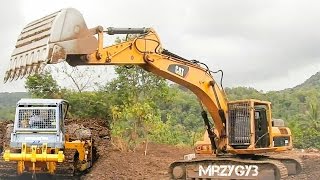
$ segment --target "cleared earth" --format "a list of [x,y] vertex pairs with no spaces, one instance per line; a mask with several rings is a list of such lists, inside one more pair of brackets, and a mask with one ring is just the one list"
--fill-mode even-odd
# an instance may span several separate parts
[[[110,143],[110,137],[107,125],[103,120],[91,119],[84,120],[69,120],[66,124],[73,123],[82,124],[86,127],[90,127],[95,140],[99,156],[93,167],[85,174],[79,177],[79,179],[89,180],[90,179],[169,179],[167,174],[169,163],[182,158],[184,154],[188,154],[193,152],[191,147],[179,147],[168,145],[148,143],[147,149],[147,153],[145,156],[145,145],[142,145],[135,150],[135,152],[126,152],[120,151]],[[302,150],[293,150],[284,154],[292,156],[299,157],[304,161],[304,169],[302,173],[298,175],[289,177],[286,179],[298,179],[296,180],[305,179],[318,179],[320,176],[320,153],[316,150],[306,150],[302,152]],[[8,122],[0,122],[0,140],[3,141],[3,137],[5,133],[4,128]],[[22,179],[29,179],[27,175]],[[42,179],[40,176],[38,179]]]

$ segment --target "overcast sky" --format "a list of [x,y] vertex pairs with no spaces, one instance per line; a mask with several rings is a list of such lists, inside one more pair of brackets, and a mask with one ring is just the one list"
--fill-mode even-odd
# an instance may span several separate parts
[[[9,1],[1,1],[0,12],[1,31],[0,36],[0,57],[2,63],[0,67],[0,91],[24,91],[24,80],[5,84],[2,83],[3,76],[9,62],[10,56],[18,36],[25,25],[29,22],[66,7],[74,7],[82,13],[89,27],[100,25],[107,27],[153,27],[159,34],[163,47],[185,58],[199,60],[208,64],[212,70],[223,69],[225,74],[224,81],[225,86],[233,87],[238,86],[249,86],[264,91],[285,89],[299,84],[320,70],[320,1],[301,1],[287,0],[263,1],[253,0],[249,1],[237,0],[232,1],[224,0],[217,1],[211,0],[163,0],[159,1],[141,0],[114,1],[98,0],[83,1],[77,0],[36,0],[28,1],[11,0]],[[110,71],[106,75],[111,76]]]

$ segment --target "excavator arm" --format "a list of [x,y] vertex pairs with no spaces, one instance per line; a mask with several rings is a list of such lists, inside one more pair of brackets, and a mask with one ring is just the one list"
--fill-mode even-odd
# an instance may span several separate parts
[[[137,65],[150,72],[179,84],[187,88],[196,94],[201,101],[207,108],[214,121],[216,128],[220,130],[218,136],[219,138],[221,134],[223,134],[225,121],[224,112],[227,107],[224,91],[221,88],[215,81],[210,70],[203,67],[196,61],[187,60],[176,55],[162,48],[159,38],[153,29],[147,29],[147,32],[131,40],[127,41],[111,46],[103,48],[98,48],[97,51],[82,58],[82,62],[80,62],[76,59],[67,59],[68,63],[72,65],[79,65],[78,62],[82,65],[88,65],[92,64],[97,65],[101,64],[104,65]],[[103,34],[98,32],[98,47],[102,47],[103,41]],[[112,28],[107,28],[114,34],[119,30]],[[127,29],[126,33],[136,33],[136,30]],[[140,32],[146,32],[142,28]]]
[[[66,60],[71,66],[86,65],[137,65],[146,70],[157,75],[177,83],[191,90],[200,100],[205,106],[212,118],[216,129],[215,134],[217,140],[216,144],[218,149],[226,148],[226,122],[227,102],[225,94],[223,90],[215,81],[211,71],[206,67],[202,66],[200,62],[187,60],[164,49],[156,32],[151,28],[111,28],[104,29],[100,26],[90,29],[88,29],[81,14],[77,10],[69,8],[70,9],[64,9],[28,24],[23,30],[17,42],[16,47],[12,55],[10,65],[6,73],[4,81],[18,79],[30,74],[39,73],[46,64],[55,64]],[[104,34],[112,35],[117,34],[138,34],[134,39],[129,39],[118,44],[104,47]]]

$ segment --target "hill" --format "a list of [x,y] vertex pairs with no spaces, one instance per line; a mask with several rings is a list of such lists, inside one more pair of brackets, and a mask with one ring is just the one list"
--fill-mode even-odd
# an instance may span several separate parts
[[26,92],[16,92],[12,93],[4,92],[2,93],[0,93],[0,107],[8,107],[15,106],[15,105],[19,99],[20,100],[21,98],[25,98],[29,96],[28,95]]
[[301,88],[304,89],[309,88],[313,88],[320,89],[320,72],[317,73],[313,75],[303,83],[293,88],[293,89],[297,89]]
[[[291,129],[293,133],[294,137],[295,145],[300,148],[311,147],[320,147],[320,116],[317,114],[320,114],[320,71],[312,76],[303,83],[295,87],[279,91],[273,91],[265,93],[260,92],[253,88],[242,87],[232,88],[226,88],[226,92],[228,96],[229,100],[245,99],[250,98],[254,98],[262,100],[271,101],[273,110],[272,108],[273,117],[285,119],[286,123]],[[305,131],[306,128],[309,131]]]
[[14,115],[15,108],[17,101],[23,98],[29,97],[27,93],[25,92],[17,92],[11,93],[3,92],[5,93],[0,93],[0,120],[7,119],[13,119]]

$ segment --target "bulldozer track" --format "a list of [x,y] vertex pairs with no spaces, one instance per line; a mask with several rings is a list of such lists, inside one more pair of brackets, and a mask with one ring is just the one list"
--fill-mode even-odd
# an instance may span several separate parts
[[[62,179],[71,179],[69,180],[79,179],[79,178],[84,172],[78,171],[80,170],[76,167],[80,164],[81,164],[77,159],[77,150],[73,149],[65,149],[64,152],[65,157],[65,161],[61,163],[57,163],[56,170],[54,175],[53,178]],[[88,155],[89,158],[94,158],[96,152],[92,142],[92,145]],[[92,167],[92,159],[90,161]]]
[[17,170],[16,172],[17,166],[17,162],[7,162],[3,160],[2,156],[1,154],[0,163],[0,180],[11,179],[13,179],[17,177]]
[[[76,150],[69,149],[64,151],[65,157],[65,161],[61,163],[57,163],[56,165],[56,169],[55,174],[49,179],[78,179],[75,175],[75,164],[74,157],[76,153]],[[2,156],[1,155],[0,164],[0,180],[14,179],[18,179],[20,177],[17,173],[17,162],[11,161],[7,162],[3,160]]]
[[[200,165],[204,165],[204,166],[212,164],[227,165],[233,165],[231,164],[240,165],[254,165],[258,166],[259,170],[259,175],[256,177],[245,177],[247,179],[270,179],[270,175],[266,178],[263,177],[263,174],[271,174],[269,170],[274,170],[274,175],[271,179],[279,180],[284,179],[288,177],[288,172],[286,166],[280,161],[263,157],[260,157],[256,159],[243,159],[235,157],[211,157],[213,158],[207,157],[209,158],[202,158],[191,160],[183,160],[174,162],[170,165],[169,170],[170,179],[186,179],[190,180],[197,179],[213,179],[222,178],[217,176],[213,177],[196,177],[194,174],[198,174],[198,170],[194,169],[194,167],[198,167]],[[174,178],[174,166],[186,167],[183,172],[186,173],[180,178]],[[244,177],[234,178],[236,177],[231,177],[228,179],[239,179],[237,178],[243,179]],[[195,173],[189,173],[193,166]],[[229,177],[221,177],[225,179]],[[193,174],[192,175],[189,176],[189,174]]]
[[54,176],[58,178],[68,179],[69,176],[72,180],[72,178],[75,174],[76,169],[75,164],[75,159],[74,159],[77,152],[76,150],[72,149],[66,149],[65,151],[64,149],[65,161],[61,163],[57,163],[56,171]]

